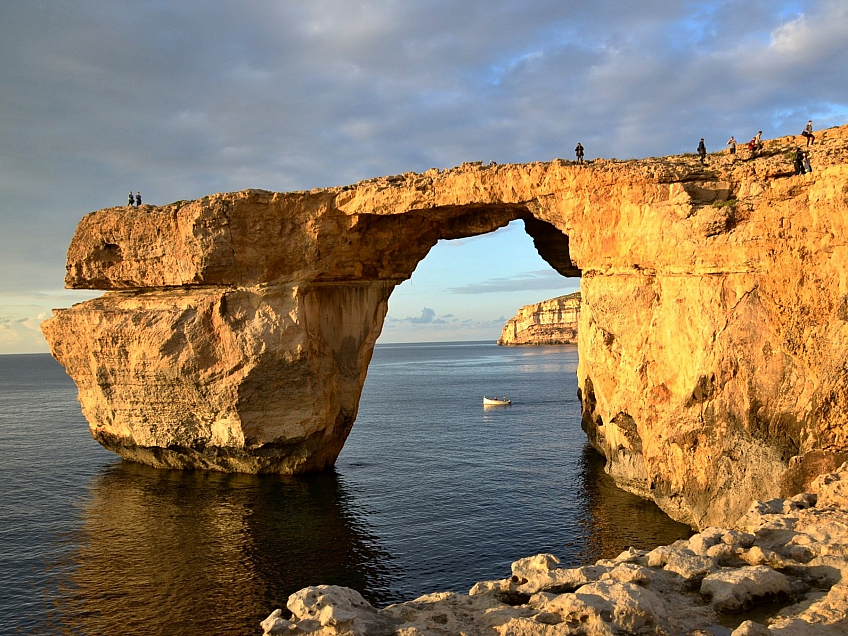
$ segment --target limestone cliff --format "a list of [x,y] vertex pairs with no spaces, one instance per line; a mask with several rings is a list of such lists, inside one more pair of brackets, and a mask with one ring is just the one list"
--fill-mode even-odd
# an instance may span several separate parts
[[580,292],[570,294],[524,306],[519,309],[516,315],[505,324],[498,344],[503,346],[514,345],[546,345],[577,344],[578,323],[580,310]]
[[582,276],[578,378],[588,441],[607,457],[607,469],[624,488],[653,499],[673,517],[701,527],[737,519],[753,500],[797,493],[848,456],[848,127],[821,131],[811,152],[814,173],[793,177],[790,137],[768,141],[759,157],[710,155],[705,167],[693,155],[576,165],[565,161],[512,165],[465,164],[455,169],[373,179],[351,186],[282,194],[255,190],[216,195],[162,207],[112,208],[89,214],[80,223],[68,253],[67,286],[107,290],[103,297],[57,311],[42,327],[52,352],[78,384],[80,401],[95,438],[126,457],[161,466],[194,466],[224,470],[298,472],[332,465],[355,419],[360,392],[392,289],[409,276],[436,241],[482,234],[521,218],[542,257],[564,276]]

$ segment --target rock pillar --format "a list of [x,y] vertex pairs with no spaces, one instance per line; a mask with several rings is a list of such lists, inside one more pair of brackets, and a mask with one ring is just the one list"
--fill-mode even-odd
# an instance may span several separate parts
[[42,326],[54,355],[78,384],[80,402],[95,439],[124,458],[164,468],[198,468],[227,471],[297,473],[332,466],[354,422],[368,365],[387,310],[387,298],[393,286],[382,282],[337,284],[277,285],[248,288],[199,287],[174,291],[116,292],[57,312]]

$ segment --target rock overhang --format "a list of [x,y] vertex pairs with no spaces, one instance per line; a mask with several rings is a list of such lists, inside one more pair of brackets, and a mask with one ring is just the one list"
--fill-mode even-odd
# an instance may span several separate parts
[[230,285],[243,286],[292,282],[331,282],[365,280],[405,281],[436,242],[485,234],[520,219],[533,223],[536,235],[546,223],[535,220],[526,204],[489,202],[410,209],[399,208],[391,213],[357,212],[349,214],[328,202],[327,196],[289,196],[256,190],[222,194],[158,208],[111,208],[87,215],[82,221],[69,250],[66,280],[68,288],[113,290],[122,289],[147,289],[193,285]]

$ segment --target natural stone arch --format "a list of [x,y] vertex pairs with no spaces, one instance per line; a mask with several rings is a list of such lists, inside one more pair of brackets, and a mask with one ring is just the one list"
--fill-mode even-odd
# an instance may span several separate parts
[[[329,205],[326,192],[284,195],[248,190],[144,211],[107,209],[84,218],[69,251],[68,286],[113,289],[106,296],[64,312],[44,326],[56,354],[78,381],[81,402],[96,439],[123,457],[155,466],[255,472],[305,472],[333,465],[353,425],[366,372],[394,287],[405,280],[438,241],[486,234],[521,218],[541,253],[569,275],[580,274],[569,260],[568,239],[549,223],[535,219],[526,204],[492,202],[403,210],[399,213],[343,215]],[[54,335],[60,321],[62,336]]]
[[251,471],[301,472],[331,464],[354,420],[364,376],[392,288],[407,278],[437,240],[482,234],[522,217],[542,257],[563,275],[582,275],[578,379],[589,441],[607,457],[608,469],[622,487],[653,499],[675,518],[698,526],[727,523],[743,514],[751,500],[793,494],[848,457],[847,328],[848,267],[843,245],[848,244],[848,129],[825,131],[817,141],[816,173],[794,177],[784,158],[790,140],[772,140],[754,161],[714,155],[708,170],[688,156],[576,166],[561,161],[507,166],[464,165],[457,169],[374,179],[353,186],[284,194],[248,190],[160,207],[115,208],[89,214],[81,222],[68,252],[68,287],[106,289],[104,296],[56,313],[42,326],[52,352],[78,384],[81,405],[95,437],[124,456],[157,465]]

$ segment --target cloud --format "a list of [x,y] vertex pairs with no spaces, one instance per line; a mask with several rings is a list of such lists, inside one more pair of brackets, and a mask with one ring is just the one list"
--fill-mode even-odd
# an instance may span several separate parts
[[46,314],[40,314],[33,317],[16,317],[5,315],[0,315],[0,353],[18,353],[45,352],[49,350],[40,329],[40,322],[47,317]]
[[[283,191],[352,183],[373,176],[454,166],[466,161],[525,162],[571,156],[579,139],[588,157],[641,157],[693,151],[700,136],[710,149],[722,146],[730,134],[745,140],[761,129],[769,137],[798,132],[810,117],[818,128],[844,123],[848,115],[848,5],[842,0],[713,0],[673,3],[663,0],[540,0],[530,3],[495,0],[363,3],[352,0],[318,0],[306,3],[248,0],[235,4],[180,0],[116,3],[105,0],[7,2],[0,23],[0,181],[0,292],[61,289],[67,249],[78,221],[86,212],[123,203],[127,189],[140,190],[146,202],[157,204],[252,187]],[[460,287],[448,281],[456,293],[483,293],[487,285]]]
[[452,287],[448,290],[455,294],[476,294],[497,293],[532,290],[553,290],[562,289],[574,284],[553,270],[549,269],[523,273],[513,276],[489,279],[480,283],[472,283],[458,287]]
[[417,325],[428,324],[447,324],[448,321],[443,318],[436,318],[436,313],[432,308],[424,307],[421,312],[421,315],[417,317],[408,317],[401,319],[394,319]]
[[432,309],[426,307],[422,309],[420,317],[409,317],[404,320],[414,324],[424,324],[433,322],[435,315],[435,311]]
[[506,320],[503,316],[496,319],[490,320],[465,319],[461,320],[456,319],[446,320],[438,318],[426,323],[414,322],[417,318],[394,319],[387,316],[379,341],[384,343],[395,342],[423,342],[471,340],[482,341],[494,341],[499,337]]

